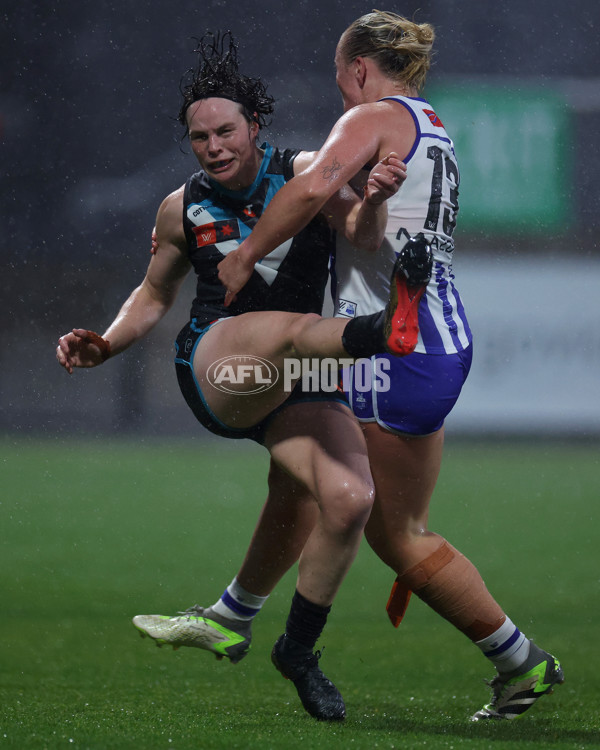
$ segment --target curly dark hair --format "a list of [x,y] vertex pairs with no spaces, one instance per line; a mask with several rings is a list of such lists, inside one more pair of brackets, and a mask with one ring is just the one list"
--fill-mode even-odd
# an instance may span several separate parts
[[247,77],[239,72],[238,47],[231,32],[209,32],[200,39],[194,52],[199,56],[197,68],[188,70],[181,79],[180,86],[183,102],[177,119],[187,127],[186,114],[192,103],[210,97],[226,98],[242,105],[244,115],[249,122],[257,122],[260,128],[270,123],[269,117],[274,111],[274,98],[267,94],[267,88],[261,79]]

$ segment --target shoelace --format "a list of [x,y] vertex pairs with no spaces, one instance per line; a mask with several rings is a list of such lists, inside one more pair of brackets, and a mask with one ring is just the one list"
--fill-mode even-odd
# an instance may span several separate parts
[[494,706],[500,697],[505,686],[507,681],[502,679],[501,675],[496,675],[493,679],[489,680],[484,680],[485,684],[490,687],[493,693],[493,697],[490,705]]
[[204,608],[199,605],[193,605],[193,606],[184,611],[177,612],[178,615],[185,616],[189,619],[194,616],[198,617],[199,616],[203,616]]
[[313,672],[312,677],[329,683],[330,681],[320,669],[318,663],[324,650],[324,647],[307,657],[306,662],[306,666],[307,668],[303,676],[307,675],[309,671]]

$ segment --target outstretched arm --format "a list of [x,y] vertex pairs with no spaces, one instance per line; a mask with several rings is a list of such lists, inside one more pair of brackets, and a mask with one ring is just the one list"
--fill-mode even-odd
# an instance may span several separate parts
[[74,329],[60,338],[56,351],[57,361],[70,373],[77,367],[94,367],[105,361],[108,357],[121,352],[148,333],[162,318],[171,307],[183,280],[191,267],[184,251],[185,245],[181,213],[181,189],[167,197],[162,203],[157,216],[156,226],[158,250],[152,257],[144,280],[131,294],[109,327],[101,337],[86,329]]

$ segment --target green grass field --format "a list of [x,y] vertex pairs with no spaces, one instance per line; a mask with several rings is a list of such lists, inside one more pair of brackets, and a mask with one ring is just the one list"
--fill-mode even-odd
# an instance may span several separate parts
[[129,619],[136,613],[172,613],[195,603],[212,604],[236,572],[265,493],[266,453],[257,447],[223,442],[40,442],[4,440],[1,444],[0,555],[0,748],[175,748],[232,749],[343,748],[600,748],[600,662],[597,642],[600,613],[598,496],[599,446],[449,444],[432,511],[430,526],[446,536],[477,564],[489,587],[521,630],[561,658],[567,681],[518,721],[487,725],[470,724],[468,717],[488,699],[484,679],[494,675],[477,648],[413,597],[406,618],[397,632],[386,619],[385,605],[393,576],[364,545],[339,595],[320,645],[325,647],[322,666],[345,696],[349,716],[343,725],[318,724],[302,711],[293,686],[279,676],[268,661],[272,644],[283,628],[296,576],[290,572],[256,620],[252,653],[237,666],[196,649],[157,649],[152,641],[139,639]]

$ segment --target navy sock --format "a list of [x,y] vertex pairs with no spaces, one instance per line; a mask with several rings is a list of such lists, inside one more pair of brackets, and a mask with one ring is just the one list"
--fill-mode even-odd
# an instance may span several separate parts
[[312,650],[321,634],[332,606],[325,607],[312,603],[304,597],[296,590],[293,599],[286,625],[286,635],[290,638]]
[[386,351],[383,329],[385,318],[385,309],[373,314],[350,319],[345,328],[342,337],[342,343],[346,351],[354,358],[369,357]]

